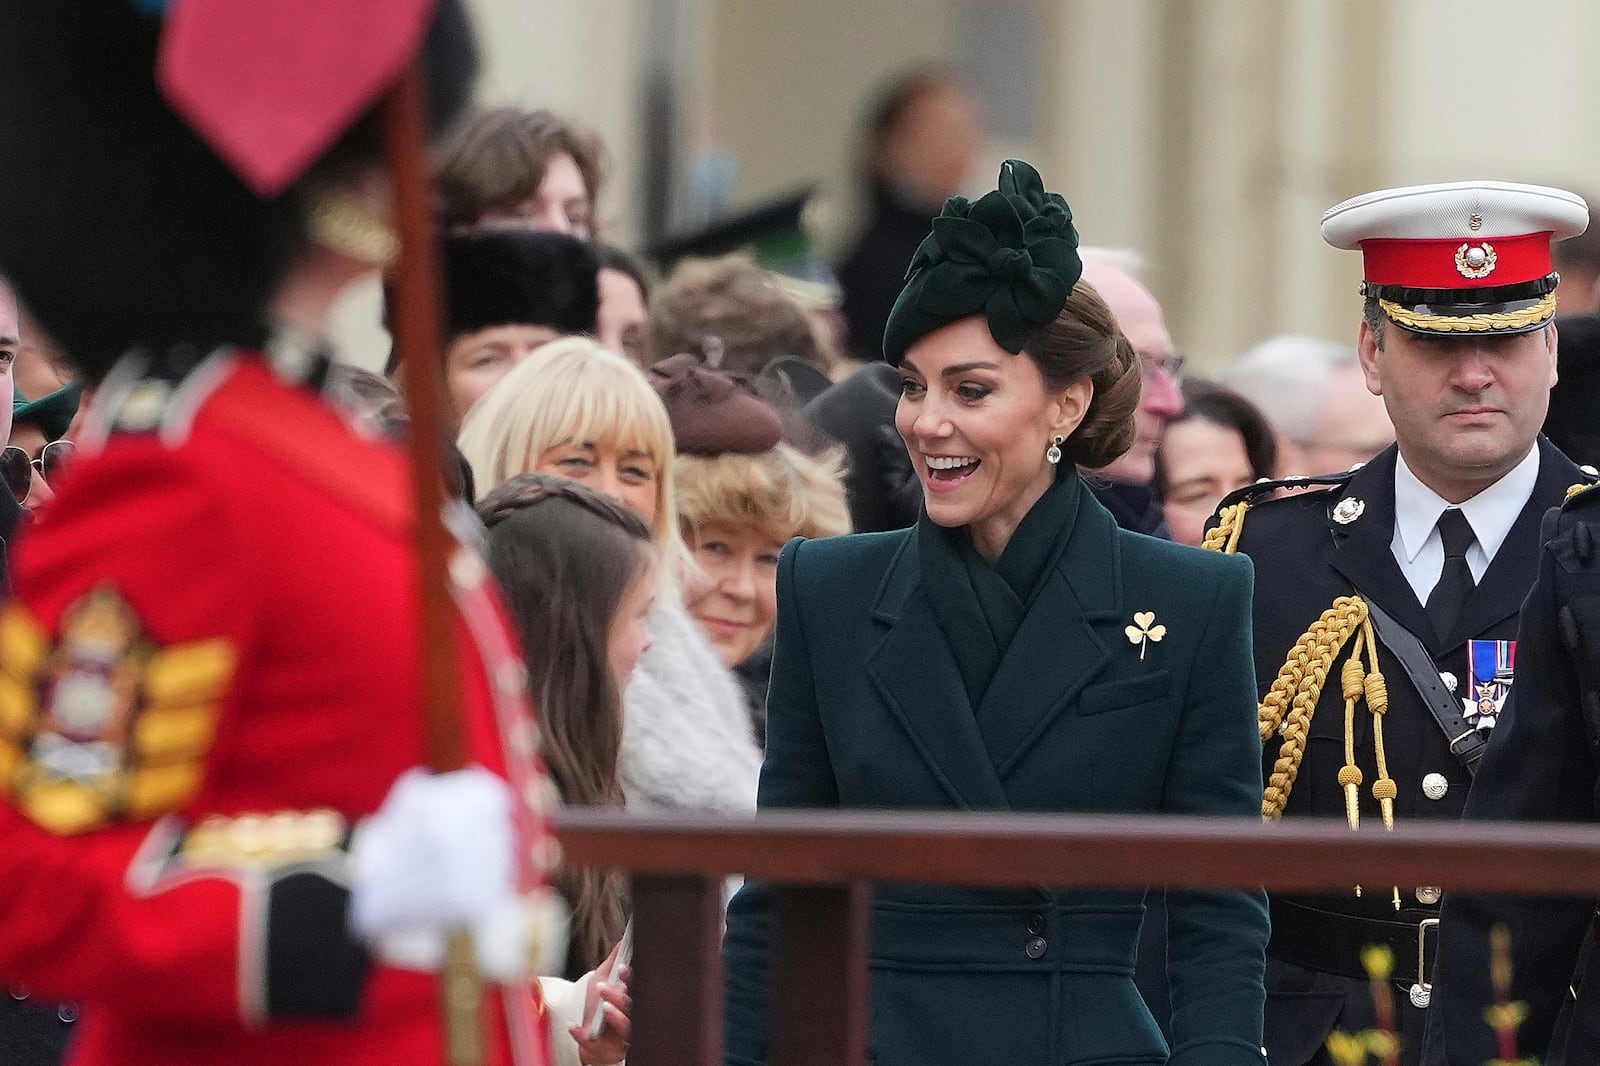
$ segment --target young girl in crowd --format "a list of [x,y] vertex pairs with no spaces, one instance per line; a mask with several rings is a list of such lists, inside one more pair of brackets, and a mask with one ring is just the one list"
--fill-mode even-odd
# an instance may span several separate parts
[[625,727],[620,751],[620,780],[630,808],[682,809],[734,814],[753,812],[761,756],[739,684],[682,605],[681,579],[687,564],[673,491],[675,458],[673,428],[660,399],[637,366],[588,339],[569,338],[540,347],[488,391],[468,412],[458,439],[481,495],[519,474],[532,470],[577,480],[624,503],[652,528],[657,558],[656,602],[647,621],[652,642],[623,698]]
[[[522,639],[529,691],[541,711],[540,753],[565,806],[621,807],[624,803],[617,765],[622,734],[622,694],[649,639],[644,622],[654,596],[655,566],[650,529],[637,514],[612,498],[573,481],[551,475],[531,473],[516,476],[487,495],[478,509],[488,529],[487,558]],[[589,868],[564,868],[556,881],[572,910],[568,973],[575,978],[598,965],[623,933],[626,891],[620,873]]]

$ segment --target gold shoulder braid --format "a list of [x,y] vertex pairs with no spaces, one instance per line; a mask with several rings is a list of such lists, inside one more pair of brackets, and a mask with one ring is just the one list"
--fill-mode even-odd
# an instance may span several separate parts
[[1236,503],[1222,507],[1219,511],[1217,525],[1206,532],[1202,544],[1202,549],[1232,554],[1236,553],[1240,536],[1243,528],[1243,520],[1250,507],[1250,499],[1244,499]]
[[[1263,746],[1280,731],[1283,742],[1263,794],[1262,813],[1266,821],[1281,818],[1302,761],[1310,723],[1331,666],[1352,635],[1356,638],[1341,673],[1341,691],[1345,701],[1345,764],[1338,777],[1345,792],[1347,819],[1353,830],[1359,827],[1359,788],[1363,778],[1354,756],[1354,716],[1356,704],[1364,698],[1374,719],[1374,746],[1378,775],[1371,789],[1381,808],[1386,828],[1393,828],[1393,803],[1398,791],[1387,770],[1382,724],[1388,706],[1386,683],[1377,662],[1377,645],[1364,600],[1354,595],[1339,597],[1295,643],[1258,709],[1258,726]],[[1364,649],[1368,657],[1365,668],[1360,660]]]
[[[1357,595],[1339,597],[1294,644],[1258,709],[1258,729],[1264,747],[1276,733],[1283,736],[1279,754],[1263,791],[1262,812],[1264,820],[1277,820],[1282,816],[1303,758],[1311,720],[1330,669],[1347,642],[1355,638],[1339,677],[1345,704],[1345,761],[1338,778],[1344,790],[1348,823],[1352,830],[1359,828],[1359,788],[1364,778],[1355,758],[1354,719],[1356,704],[1364,699],[1373,717],[1374,752],[1377,772],[1371,791],[1379,803],[1385,827],[1393,829],[1397,786],[1388,773],[1382,721],[1388,708],[1386,682],[1378,665],[1377,644],[1365,602]],[[1216,525],[1206,533],[1202,548],[1232,554],[1236,552],[1253,493],[1231,502],[1226,498],[1218,512]],[[1258,492],[1276,487],[1272,482],[1251,487]],[[1360,659],[1365,650],[1366,666]]]

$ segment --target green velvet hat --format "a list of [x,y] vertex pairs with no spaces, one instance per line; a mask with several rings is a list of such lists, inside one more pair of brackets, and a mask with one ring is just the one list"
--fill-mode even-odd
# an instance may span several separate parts
[[14,402],[13,415],[13,426],[26,423],[37,424],[48,441],[54,441],[65,435],[77,411],[82,384],[75,381],[35,400],[18,399]]
[[950,198],[913,257],[906,282],[888,318],[884,338],[884,357],[892,365],[898,365],[908,348],[927,333],[972,314],[983,314],[995,343],[1013,354],[1019,353],[1029,336],[1059,315],[1083,270],[1070,208],[1060,195],[1045,192],[1038,172],[1026,162],[1008,159],[1001,167],[997,189],[972,202],[963,197]]

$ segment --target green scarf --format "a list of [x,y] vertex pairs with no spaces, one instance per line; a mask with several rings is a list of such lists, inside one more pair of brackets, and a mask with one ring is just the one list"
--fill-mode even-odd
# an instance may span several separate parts
[[916,530],[923,583],[937,621],[946,636],[973,707],[977,709],[1008,647],[1049,571],[1055,567],[1071,535],[1083,488],[1076,472],[1068,468],[1023,518],[996,564],[990,565],[974,547],[965,527],[945,528],[934,524],[923,511]]

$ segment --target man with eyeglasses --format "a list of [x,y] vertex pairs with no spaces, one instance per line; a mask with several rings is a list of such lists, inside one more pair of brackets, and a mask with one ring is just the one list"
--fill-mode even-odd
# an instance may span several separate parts
[[[1536,580],[1541,519],[1585,474],[1539,434],[1556,374],[1555,274],[1550,244],[1583,231],[1589,217],[1583,199],[1563,190],[1499,182],[1458,182],[1378,191],[1343,201],[1324,214],[1321,233],[1331,246],[1363,253],[1364,276],[1357,353],[1368,389],[1383,398],[1397,441],[1355,472],[1287,483],[1316,489],[1273,499],[1283,481],[1262,483],[1225,497],[1206,544],[1248,555],[1256,567],[1253,633],[1264,746],[1264,817],[1333,818],[1364,834],[1420,820],[1459,820],[1489,736],[1515,682],[1518,608]],[[1327,1066],[1329,1035],[1376,1030],[1370,947],[1388,948],[1394,1024],[1403,1066],[1419,1063],[1427,1020],[1438,1008],[1432,984],[1441,931],[1441,886],[1355,883],[1317,895],[1272,894],[1264,1043],[1271,1066]],[[1469,961],[1487,975],[1490,959]]]
[[1140,360],[1143,374],[1140,403],[1135,416],[1135,440],[1127,452],[1112,464],[1096,472],[1109,483],[1096,488],[1096,495],[1124,528],[1170,539],[1153,486],[1155,458],[1164,438],[1168,422],[1183,412],[1183,400],[1178,387],[1184,360],[1176,351],[1157,299],[1134,277],[1139,257],[1128,251],[1088,248],[1082,250],[1083,278],[1102,296]]

